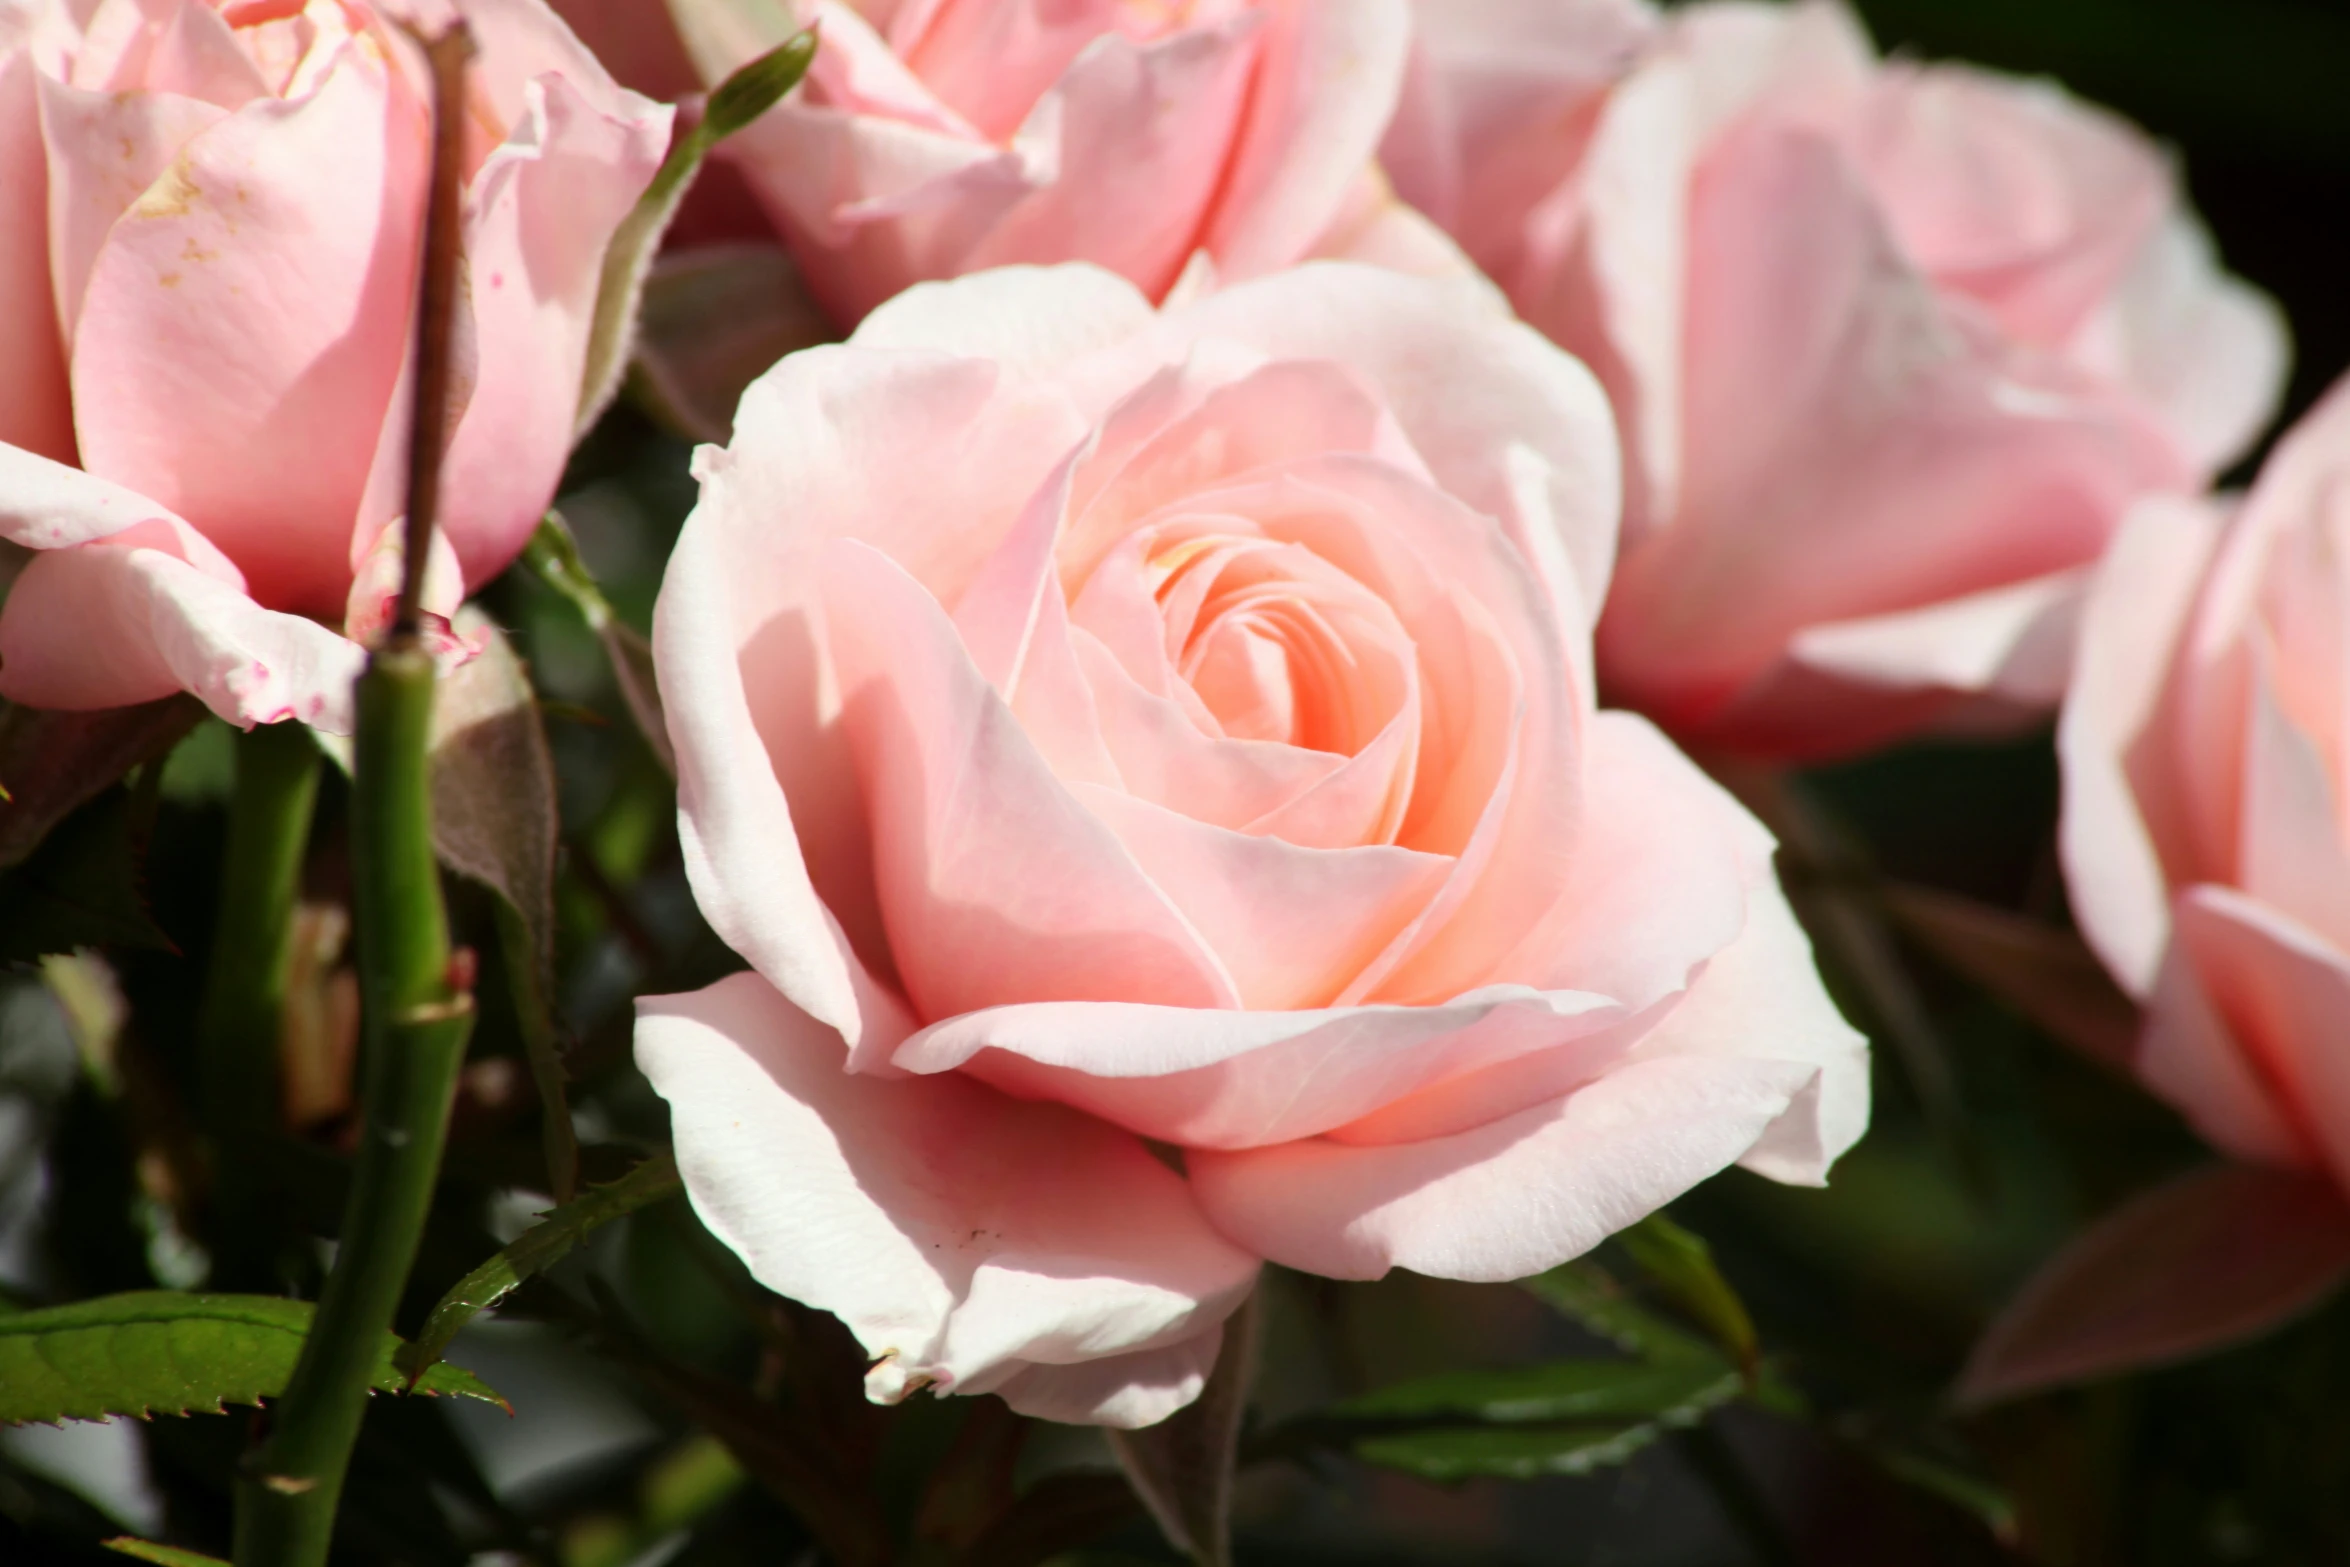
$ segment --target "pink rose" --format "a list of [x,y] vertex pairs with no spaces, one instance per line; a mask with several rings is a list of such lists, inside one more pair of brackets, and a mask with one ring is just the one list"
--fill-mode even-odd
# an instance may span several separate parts
[[2246,1160],[2315,1169],[2350,1187],[2350,768],[2350,383],[2345,383],[2283,441],[2232,519],[2197,503],[2151,500],[2134,512],[2094,577],[2083,618],[2079,667],[2058,731],[2066,787],[2061,849],[2082,930],[2119,980],[2149,1008],[2135,1066],[2147,1085],[2176,1104],[2213,1144]]
[[915,289],[871,315],[849,343],[790,356],[745,395],[730,448],[702,452],[702,497],[673,556],[656,615],[656,657],[679,767],[683,852],[703,912],[756,972],[642,1007],[638,1060],[672,1107],[678,1156],[697,1209],[771,1287],[842,1316],[877,1360],[870,1391],[991,1391],[1049,1418],[1142,1425],[1192,1398],[1262,1258],[1334,1277],[1518,1278],[1567,1259],[1730,1163],[1814,1183],[1867,1120],[1865,1046],[1829,1005],[1772,874],[1766,834],[1641,718],[1594,709],[1587,637],[1616,534],[1616,446],[1601,393],[1582,367],[1466,290],[1360,266],[1319,263],[1157,313],[1131,284],[1096,268],[1008,269]]
[[[138,703],[184,688],[239,725],[295,717],[340,729],[361,650],[320,622],[371,631],[398,574],[412,302],[429,165],[429,111],[420,58],[387,17],[353,0],[96,0],[0,0],[0,537],[39,550],[0,610],[0,695],[35,706],[75,709]],[[671,112],[618,88],[538,0],[465,0],[478,45],[469,133],[458,394],[431,598],[443,613],[514,557],[542,515],[567,457],[605,244],[659,166]]]
[[[1093,261],[1160,299],[1198,254],[1226,281],[1260,275],[1314,253],[1365,190],[1401,76],[1408,23],[1405,0],[882,0],[876,3],[798,0],[797,19],[821,24],[823,42],[804,86],[726,148],[790,242],[814,293],[836,318],[850,323],[909,285],[1015,262]],[[720,0],[673,0],[689,48],[713,83],[782,36],[748,28],[745,8]],[[1388,220],[1408,241],[1375,240],[1429,270],[1452,251],[1400,207]]]
[[1623,423],[1628,499],[1623,562],[1598,640],[1604,684],[1684,736],[1745,751],[1798,756],[1851,751],[1914,730],[2046,710],[2062,692],[2081,577],[2135,497],[2195,490],[2242,450],[2271,414],[2287,355],[2281,323],[2268,300],[2222,273],[2162,151],[2134,128],[2045,84],[1963,68],[1879,61],[1851,15],[1836,4],[1696,3],[1661,18],[1634,0],[1552,0],[1470,6],[1421,0],[1416,60],[1384,157],[1399,191],[1455,236],[1533,324],[1595,366]]

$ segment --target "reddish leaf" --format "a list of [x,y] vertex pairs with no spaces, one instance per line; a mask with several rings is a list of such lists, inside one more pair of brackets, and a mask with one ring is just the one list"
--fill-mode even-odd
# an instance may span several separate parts
[[1906,933],[1962,975],[1980,984],[2046,1033],[2101,1065],[2127,1075],[2140,1021],[2136,1005],[2117,987],[2085,943],[2073,933],[1947,893],[1906,886],[1889,886],[1882,892],[1887,911]]
[[2259,1335],[2319,1301],[2350,1273],[2350,1205],[2330,1182],[2316,1175],[2245,1165],[2215,1163],[2139,1195],[2080,1235],[2023,1287],[1977,1345],[1953,1395],[1962,1408],[1978,1408],[2034,1391],[2191,1358]]
[[78,713],[47,712],[0,702],[0,869],[21,862],[33,852],[51,827],[141,763],[163,755],[204,716],[204,708],[191,697],[177,696],[138,706]]

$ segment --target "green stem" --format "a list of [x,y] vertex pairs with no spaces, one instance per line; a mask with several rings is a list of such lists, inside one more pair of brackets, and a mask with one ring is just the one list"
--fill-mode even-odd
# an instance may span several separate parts
[[453,982],[450,941],[431,835],[428,748],[434,680],[432,660],[412,643],[398,638],[372,658],[357,690],[358,719],[351,802],[352,859],[364,1020],[363,1130],[338,1255],[268,1439],[249,1460],[239,1480],[235,1555],[238,1567],[320,1567],[325,1562],[344,1475],[365,1407],[371,1375],[414,1259],[437,1177],[455,1085],[472,1021],[470,986]]
[[[306,727],[290,722],[259,727],[239,740],[218,913],[199,1026],[202,1095],[207,1127],[224,1153],[276,1124],[279,1026],[292,958],[291,927],[320,777],[320,755]],[[243,1166],[243,1160],[223,1159],[223,1176]]]

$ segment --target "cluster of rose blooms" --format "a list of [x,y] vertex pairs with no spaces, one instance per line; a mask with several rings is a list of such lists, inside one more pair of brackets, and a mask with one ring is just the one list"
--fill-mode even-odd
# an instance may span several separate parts
[[[677,1155],[698,1212],[767,1286],[840,1315],[875,1358],[871,1391],[991,1392],[1047,1418],[1138,1426],[1193,1398],[1263,1260],[1332,1277],[1518,1278],[1570,1258],[1729,1165],[1816,1183],[1868,1121],[1867,1050],[1825,996],[1760,825],[1689,756],[1789,763],[2061,714],[2064,868],[2083,932],[2148,1016],[2136,1069],[2227,1154],[2350,1177],[2350,394],[2288,433],[2245,495],[2211,490],[2272,417],[2287,349],[2271,304],[2222,272],[2161,148],[2050,85],[1879,58],[1840,5],[1618,0],[682,0],[568,7],[630,78],[689,58],[710,82],[809,20],[822,38],[808,81],[725,149],[847,340],[789,355],[750,387],[667,568],[654,635],[692,888],[747,972],[640,1008],[638,1062],[673,1108]],[[0,0],[0,537],[35,551],[0,611],[0,695],[38,708],[97,709],[191,691],[227,721],[349,728],[351,683],[394,583],[428,113],[417,51],[380,0]],[[443,519],[426,580],[444,614],[518,554],[564,470],[605,245],[661,163],[674,111],[624,87],[539,0],[461,0],[480,47],[466,111],[465,264]]]

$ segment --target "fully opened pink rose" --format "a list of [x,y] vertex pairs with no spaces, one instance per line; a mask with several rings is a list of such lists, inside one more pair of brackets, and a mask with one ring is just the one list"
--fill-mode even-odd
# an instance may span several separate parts
[[2137,1069],[2216,1145],[2247,1160],[2322,1170],[2350,1189],[2350,386],[2343,386],[2286,438],[2233,518],[2184,502],[2149,502],[2133,516],[2095,576],[2084,616],[2079,671],[2059,728],[2065,787],[2062,845],[2073,904],[2084,932],[2125,987],[2148,1004]]
[[[823,43],[804,86],[726,149],[787,237],[815,294],[837,318],[850,322],[911,284],[1011,263],[1096,262],[1161,298],[1198,255],[1229,281],[1337,250],[1423,270],[1446,270],[1456,256],[1427,226],[1387,200],[1371,168],[1402,74],[1409,21],[1403,0],[804,0],[795,17],[821,26]],[[712,82],[779,37],[750,24],[758,9],[733,0],[672,0],[682,32]]]
[[1597,643],[1608,690],[1690,738],[1771,755],[1842,753],[1920,728],[2048,708],[2062,694],[2082,573],[2140,494],[2198,489],[2242,450],[2271,413],[2286,359],[2282,328],[2268,301],[2222,273],[2162,151],[2133,128],[2053,87],[1964,68],[1880,61],[1841,5],[1700,3],[1660,16],[1631,0],[1462,5],[1420,0],[1414,69],[1385,154],[1396,187],[1456,237],[1532,323],[1594,365],[1623,424],[1628,498],[1623,560]]
[[[136,703],[185,689],[239,725],[291,717],[342,729],[361,649],[330,626],[362,635],[379,625],[397,574],[412,305],[429,166],[429,111],[420,62],[389,17],[357,0],[0,0],[0,538],[39,550],[0,609],[0,695],[35,706],[76,710]],[[478,48],[468,120],[456,414],[428,597],[441,613],[518,554],[543,512],[567,458],[604,248],[663,156],[671,111],[618,88],[539,0],[465,0]]]
[[657,665],[680,769],[681,839],[700,906],[754,972],[642,1006],[638,1060],[672,1107],[679,1162],[699,1212],[770,1287],[841,1315],[875,1358],[872,1393],[996,1391],[1032,1414],[1126,1426],[1155,1421],[1194,1396],[1262,1259],[1345,1279],[1403,1267],[1456,1279],[1514,1279],[1571,1257],[1734,1161],[1779,1179],[1816,1183],[1867,1120],[1864,1044],[1831,1009],[1772,874],[1766,834],[1641,718],[1595,710],[1587,638],[1615,544],[1617,449],[1601,392],[1580,365],[1457,286],[1325,262],[1156,312],[1133,285],[1093,267],[1014,268],[916,289],[871,315],[848,344],[792,355],[745,395],[730,448],[701,453],[702,497],[671,562],[656,617]]

